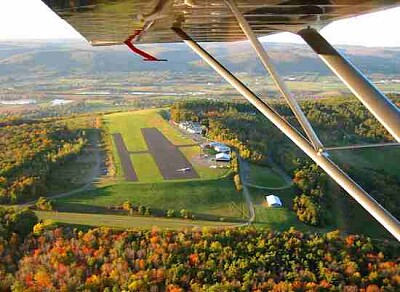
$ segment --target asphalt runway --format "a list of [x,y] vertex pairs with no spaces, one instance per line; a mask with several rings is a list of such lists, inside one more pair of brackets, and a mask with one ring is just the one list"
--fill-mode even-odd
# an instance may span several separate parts
[[[148,146],[149,152],[153,157],[158,167],[163,178],[167,180],[178,179],[186,179],[199,178],[199,176],[185,156],[180,152],[178,148],[174,145],[156,128],[143,128],[142,133]],[[178,170],[185,168],[190,168],[190,170],[183,172]]]
[[130,154],[124,142],[122,135],[119,133],[114,133],[113,137],[118,153],[125,178],[126,181],[138,181],[138,178],[133,166],[130,158]]

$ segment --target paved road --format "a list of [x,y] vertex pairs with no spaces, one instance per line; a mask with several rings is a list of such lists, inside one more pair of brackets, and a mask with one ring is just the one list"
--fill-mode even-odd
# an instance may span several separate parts
[[248,206],[249,214],[249,218],[247,224],[249,225],[253,223],[255,219],[255,212],[254,205],[252,201],[250,193],[247,186],[247,179],[249,178],[250,174],[250,169],[247,162],[243,159],[236,153],[238,155],[239,171],[240,179],[241,177],[243,195],[245,199]]

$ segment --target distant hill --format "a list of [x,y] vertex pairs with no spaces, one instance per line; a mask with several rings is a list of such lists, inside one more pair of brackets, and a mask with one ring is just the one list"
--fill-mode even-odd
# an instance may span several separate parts
[[[140,57],[133,54],[125,46],[105,47],[92,47],[87,44],[79,42],[56,42],[46,43],[34,42],[32,43],[0,43],[0,76],[22,74],[27,75],[50,72],[59,76],[74,74],[104,74],[108,72],[157,71],[169,70],[186,71],[211,70],[192,52],[183,44],[168,44],[146,45],[140,46],[147,51],[170,61],[166,62],[142,62]],[[306,45],[290,44],[264,43],[268,50],[279,70],[284,75],[309,72],[313,72],[323,75],[330,74],[329,70],[311,50]],[[400,74],[400,48],[371,48],[355,46],[339,46],[340,50],[365,73],[370,74],[376,73],[395,75]],[[242,42],[235,43],[213,43],[204,45],[224,64],[232,70],[253,73],[263,73],[264,71],[248,43]]]

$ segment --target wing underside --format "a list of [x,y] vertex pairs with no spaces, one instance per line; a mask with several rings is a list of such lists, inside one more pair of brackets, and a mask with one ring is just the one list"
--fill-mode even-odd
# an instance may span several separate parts
[[[122,44],[126,39],[137,31],[141,32],[139,36],[135,38],[134,43],[171,43],[182,41],[172,32],[171,27],[178,27],[183,29],[196,40],[200,42],[223,42],[243,40],[245,38],[238,24],[223,0],[42,0],[56,13],[70,24],[90,42],[94,45],[107,45]],[[308,26],[321,27],[335,20],[363,14],[398,5],[400,1],[342,0],[320,0],[316,1],[304,0],[238,0],[237,5],[258,37],[282,31],[297,31]]]

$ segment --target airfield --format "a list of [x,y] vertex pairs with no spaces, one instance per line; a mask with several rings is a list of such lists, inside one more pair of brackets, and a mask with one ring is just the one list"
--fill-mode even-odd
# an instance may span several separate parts
[[144,110],[105,115],[104,119],[107,130],[112,136],[112,147],[115,160],[116,171],[118,180],[125,180],[125,182],[131,182],[144,183],[149,182],[154,183],[185,180],[217,179],[229,173],[229,169],[211,169],[208,164],[201,163],[197,163],[193,156],[199,155],[200,151],[199,143],[193,140],[189,135],[185,135],[160,115],[160,110],[156,109]]
[[[228,227],[242,226],[252,224],[256,227],[284,230],[292,226],[300,230],[317,230],[298,221],[291,209],[294,193],[291,179],[276,169],[245,163],[241,166],[245,174],[242,174],[251,203],[247,201],[244,191],[236,191],[232,171],[228,165],[215,167],[215,163],[201,155],[200,140],[196,137],[185,132],[165,118],[165,109],[147,109],[102,115],[103,129],[109,136],[108,145],[93,143],[99,146],[97,151],[103,155],[104,149],[111,149],[115,174],[111,175],[97,170],[94,159],[90,160],[90,155],[84,154],[84,165],[81,159],[65,164],[55,172],[58,180],[67,172],[74,173],[78,164],[88,172],[92,163],[92,172],[97,172],[92,181],[78,188],[64,184],[64,189],[54,196],[55,206],[54,212],[36,211],[40,218],[62,225],[82,227],[88,226],[106,226],[114,228],[146,228],[153,227],[175,229],[183,228]],[[284,208],[272,209],[265,206],[265,194],[277,194],[283,200]],[[150,210],[148,214],[140,214],[136,211],[130,212],[121,208],[126,202],[130,203],[135,211],[140,207]],[[175,215],[167,218],[167,212],[171,212]],[[182,216],[182,212],[188,212],[189,216]],[[255,214],[251,219],[251,208]]]
[[178,146],[173,144],[156,128],[142,128],[141,131],[148,147],[148,151],[129,152],[126,146],[123,138],[120,133],[113,133],[113,137],[114,143],[121,161],[121,165],[126,181],[137,181],[139,180],[136,173],[135,168],[130,158],[129,154],[149,154],[149,161],[153,160],[153,164],[155,163],[160,173],[164,180],[175,179],[184,179],[199,178],[198,174],[193,168],[193,167],[186,157],[179,151]]
[[[114,160],[115,175],[106,175],[99,173],[88,187],[76,191],[67,189],[66,196],[62,194],[55,199],[55,212],[36,212],[42,219],[51,220],[57,223],[78,226],[106,226],[116,228],[148,228],[152,226],[164,228],[236,226],[246,223],[248,212],[242,193],[235,190],[230,168],[209,168],[210,164],[199,158],[200,148],[198,143],[180,131],[163,118],[159,109],[153,109],[103,115],[104,129],[109,134],[111,147]],[[143,206],[150,209],[151,215],[130,214],[120,208],[128,200],[134,207]],[[59,169],[57,176],[63,176],[63,172],[76,167],[72,162]],[[180,213],[182,209],[186,210],[194,217],[189,220],[181,218]],[[174,218],[166,218],[165,214],[167,210],[173,210],[175,214]],[[104,151],[104,145],[100,145],[100,151]]]

